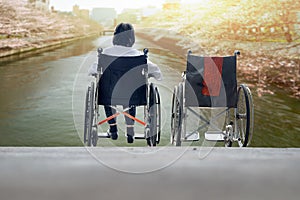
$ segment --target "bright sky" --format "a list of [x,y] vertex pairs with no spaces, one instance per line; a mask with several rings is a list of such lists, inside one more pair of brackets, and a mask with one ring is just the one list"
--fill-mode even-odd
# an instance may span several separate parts
[[[121,12],[124,8],[138,8],[150,6],[155,6],[159,8],[161,7],[161,5],[167,0],[50,0],[50,6],[55,6],[53,7],[57,10],[64,11],[71,11],[74,4],[78,5],[82,9],[87,9],[91,10],[92,8],[99,7],[106,7],[115,8],[117,12]],[[204,0],[181,0],[182,3],[191,3],[200,2]]]

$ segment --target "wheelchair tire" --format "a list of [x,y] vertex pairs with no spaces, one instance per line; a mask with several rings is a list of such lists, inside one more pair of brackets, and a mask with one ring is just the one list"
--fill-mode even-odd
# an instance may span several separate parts
[[241,147],[245,147],[249,145],[252,137],[253,132],[254,112],[253,106],[252,97],[250,90],[245,84],[242,84],[238,89],[238,93],[237,110],[236,117],[237,125],[236,123],[238,134],[238,145]]
[[175,86],[173,92],[172,99],[171,116],[171,130],[170,141],[172,145],[174,145],[176,141],[175,137],[177,133],[176,129],[177,129],[178,124],[177,117],[178,119],[177,111],[176,113],[178,105],[177,104],[177,92],[178,88],[179,87]]
[[87,146],[92,146],[93,131],[94,115],[95,117],[94,111],[95,113],[95,106],[94,108],[95,101],[94,96],[95,86],[94,82],[92,82],[90,88],[89,98],[88,113],[88,120],[89,118],[88,124],[87,141]]
[[147,144],[150,146],[156,146],[157,142],[158,134],[158,121],[159,123],[158,117],[158,113],[159,111],[158,106],[159,108],[158,104],[156,91],[153,83],[150,84],[149,99],[149,103],[148,107],[149,111],[148,111],[150,122],[149,121],[149,126],[148,133],[146,133],[147,137]]
[[183,100],[183,85],[181,84],[178,85],[180,86],[175,86],[173,93],[172,101],[171,116],[171,144],[178,146],[181,146],[181,136],[182,124],[182,120],[183,104],[182,106]]
[[177,97],[178,103],[178,124],[177,129],[176,142],[176,146],[181,146],[182,131],[183,121],[183,85],[181,82],[178,87],[178,93]]
[[84,144],[86,144],[88,137],[87,138],[88,133],[89,115],[89,107],[90,103],[89,99],[90,93],[90,86],[89,86],[86,93],[85,106],[85,116],[84,120],[85,118],[84,123]]
[[156,140],[157,138],[156,143],[158,144],[160,143],[161,131],[161,111],[160,96],[159,92],[156,86],[155,88],[156,96],[157,110],[158,108],[157,112],[158,110],[157,116],[158,120],[156,121],[158,121],[157,128],[157,136]]

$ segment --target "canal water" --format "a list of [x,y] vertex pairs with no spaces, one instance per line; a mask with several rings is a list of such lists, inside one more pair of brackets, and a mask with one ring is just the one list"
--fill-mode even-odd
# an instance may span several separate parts
[[[66,46],[26,56],[15,56],[0,59],[0,146],[81,146],[82,144],[85,92],[92,78],[87,76],[88,68],[97,60],[97,46],[105,47],[111,44],[111,36],[99,37],[101,38],[81,40]],[[300,147],[300,101],[287,95],[285,91],[273,87],[274,95],[265,95],[258,98],[254,88],[253,92],[255,108],[255,127],[251,146],[256,147]],[[149,59],[159,65],[164,77],[163,81],[154,81],[158,86],[161,94],[162,104],[162,137],[163,145],[168,145],[170,134],[170,116],[171,98],[174,86],[181,80],[181,73],[185,67],[186,58],[159,47],[147,41],[137,38],[136,48],[141,49],[145,47],[150,49]],[[145,142],[136,142],[137,145],[144,146]],[[120,125],[120,133],[125,127]],[[104,125],[103,132],[108,127]],[[122,145],[122,136],[119,141]]]

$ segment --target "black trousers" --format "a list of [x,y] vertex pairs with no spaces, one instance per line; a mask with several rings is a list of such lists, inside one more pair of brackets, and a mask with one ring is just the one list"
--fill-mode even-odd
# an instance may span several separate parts
[[[112,108],[109,106],[104,106],[105,114],[106,112],[106,117],[109,117],[116,113],[116,110]],[[129,113],[131,116],[135,117],[136,113],[136,108],[137,107],[133,106],[128,110],[125,112]],[[126,125],[134,125],[134,120],[129,118],[130,117],[125,116]],[[114,118],[110,120],[107,122],[110,124],[115,124],[116,122],[116,118]]]

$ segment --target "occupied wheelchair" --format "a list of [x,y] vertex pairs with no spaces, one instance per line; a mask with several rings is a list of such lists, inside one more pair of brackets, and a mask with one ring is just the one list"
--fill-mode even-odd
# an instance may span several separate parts
[[[160,97],[158,89],[154,84],[148,82],[148,70],[147,63],[148,49],[144,49],[144,54],[139,56],[123,57],[119,57],[102,54],[102,48],[98,48],[98,58],[97,71],[98,73],[93,75],[95,78],[88,87],[86,94],[85,109],[84,132],[84,143],[88,146],[96,146],[97,144],[98,138],[110,138],[109,133],[102,133],[98,132],[98,126],[122,114],[131,119],[144,126],[144,133],[134,135],[134,139],[146,139],[149,146],[155,146],[160,143],[161,123],[161,116]],[[100,115],[99,109],[100,105],[104,106],[105,105],[110,107],[115,110],[114,114],[98,122]],[[127,111],[133,107],[144,106],[144,121],[137,118],[137,117],[130,115]],[[117,106],[123,106],[123,109],[122,109]]]
[[[189,50],[187,57],[187,64],[186,71],[182,74],[183,79],[174,89],[173,93],[171,115],[171,143],[177,146],[181,146],[183,141],[198,141],[200,138],[200,131],[204,129],[205,140],[210,141],[224,141],[224,146],[231,147],[235,141],[241,147],[245,147],[249,145],[251,141],[253,133],[254,115],[254,109],[251,92],[247,85],[242,84],[237,88],[236,70],[237,62],[237,58],[240,53],[239,51],[235,51],[233,56],[217,57],[206,57],[193,55]],[[188,119],[186,118],[194,116],[199,121],[188,127],[193,129],[186,132]],[[208,110],[213,111],[214,115],[205,116],[201,110]]]

